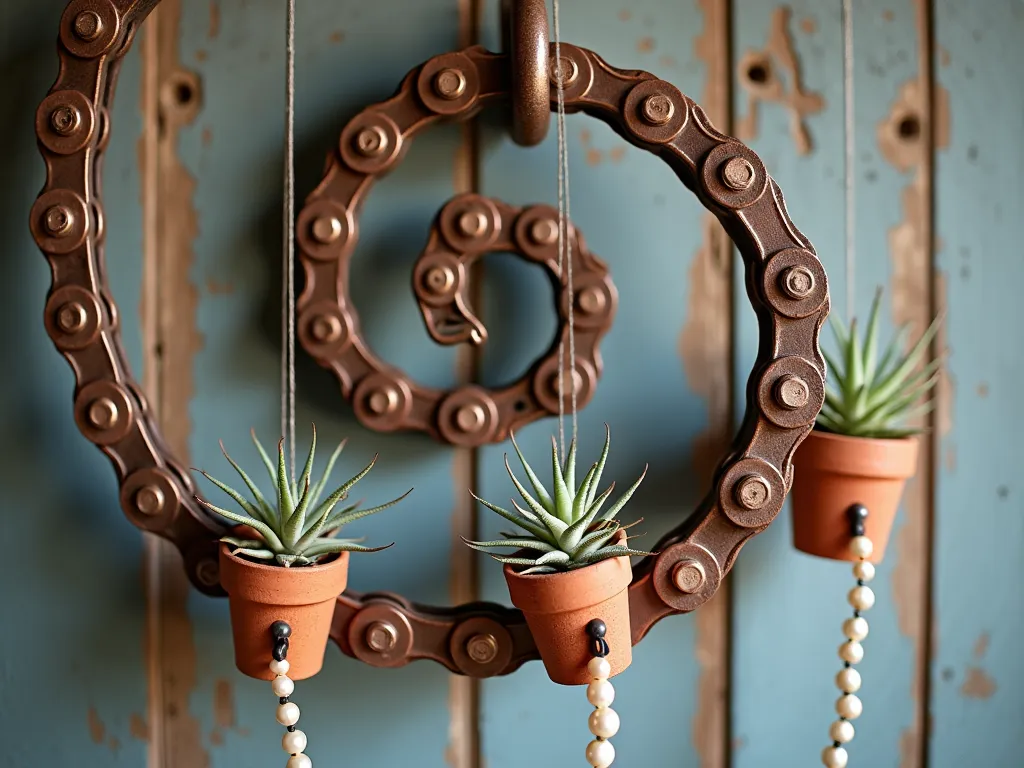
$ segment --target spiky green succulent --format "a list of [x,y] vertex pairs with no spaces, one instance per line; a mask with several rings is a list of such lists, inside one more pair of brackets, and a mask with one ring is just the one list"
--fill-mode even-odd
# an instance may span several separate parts
[[[479,542],[463,539],[470,547],[486,552],[501,563],[524,567],[521,574],[546,574],[577,569],[609,558],[631,555],[648,555],[653,553],[632,549],[618,540],[618,534],[627,528],[614,519],[629,500],[646,475],[647,467],[636,482],[612,505],[602,512],[603,507],[614,489],[614,483],[598,495],[598,489],[610,446],[610,432],[606,426],[606,440],[599,460],[593,464],[577,489],[576,484],[576,440],[572,439],[564,464],[560,465],[556,441],[552,438],[553,493],[549,493],[525,459],[512,435],[512,443],[534,492],[530,494],[513,472],[505,455],[506,469],[527,508],[522,507],[513,499],[514,513],[471,494],[477,501],[522,529],[526,533],[503,532],[501,540]],[[511,555],[500,555],[489,551],[496,548],[510,548],[521,551]],[[527,556],[523,551],[536,552],[536,557]]]
[[233,547],[233,554],[257,560],[271,560],[284,567],[310,565],[329,555],[345,551],[356,552],[373,552],[388,548],[360,546],[361,539],[335,538],[336,533],[347,524],[395,505],[411,493],[411,489],[396,499],[372,508],[359,509],[360,501],[335,511],[336,504],[347,499],[351,488],[372,469],[377,459],[376,454],[367,466],[320,501],[336,461],[344,448],[346,441],[341,442],[331,456],[322,477],[314,483],[310,482],[316,446],[316,432],[314,424],[312,440],[306,462],[298,482],[293,475],[289,480],[285,459],[283,437],[278,443],[278,460],[276,469],[253,431],[252,438],[275,487],[274,498],[269,502],[243,469],[229,455],[221,442],[221,451],[251,492],[252,501],[202,470],[197,470],[236,502],[246,514],[241,514],[220,508],[196,496],[199,502],[229,521],[250,527],[261,536],[258,540],[227,536],[220,539]]
[[830,320],[840,356],[838,360],[825,352],[829,371],[824,405],[817,419],[817,426],[826,431],[848,436],[878,438],[902,438],[918,433],[920,429],[901,425],[933,409],[931,400],[920,401],[936,384],[941,374],[942,357],[919,367],[938,329],[941,318],[936,318],[906,354],[901,352],[905,345],[907,332],[906,326],[898,330],[878,360],[879,314],[882,292],[880,288],[874,297],[863,342],[858,334],[856,319],[851,322],[849,329],[836,317]]

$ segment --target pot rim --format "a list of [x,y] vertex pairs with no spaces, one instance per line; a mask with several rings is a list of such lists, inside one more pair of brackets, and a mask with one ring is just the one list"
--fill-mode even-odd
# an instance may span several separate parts
[[231,552],[232,545],[220,541],[220,572],[222,585],[231,598],[271,605],[309,605],[333,599],[343,592],[347,584],[349,552],[341,552],[327,562],[306,566],[286,567],[278,565],[268,565],[243,558]]
[[917,435],[895,438],[873,438],[844,435],[813,428],[796,452],[792,460],[798,473],[802,470],[815,470],[850,476],[873,478],[908,479],[916,473],[920,441]]
[[[586,608],[609,599],[628,587],[632,580],[630,556],[622,555],[576,569],[547,574],[521,574],[515,571],[511,564],[504,564],[503,569],[511,598],[514,605],[525,612],[544,614],[559,613]],[[625,532],[621,531],[615,540],[620,543],[625,537]]]

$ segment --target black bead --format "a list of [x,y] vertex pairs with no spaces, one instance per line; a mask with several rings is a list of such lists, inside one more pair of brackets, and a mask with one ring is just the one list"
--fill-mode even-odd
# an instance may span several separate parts
[[860,616],[860,611],[858,610],[854,610],[853,615],[854,618],[859,618]]
[[839,748],[841,745],[842,744],[838,741],[834,741],[833,743],[833,747],[835,748]]
[[287,639],[282,639],[275,643],[272,653],[274,659],[278,661],[284,660],[287,654],[289,645]]
[[296,730],[296,726],[294,725],[291,725],[286,727],[288,732],[293,732]]
[[282,705],[288,703],[289,703],[289,697],[285,696],[279,698],[279,703]]
[[865,521],[869,514],[868,510],[863,504],[855,504],[847,509],[847,514],[850,525],[851,535],[856,536],[864,535],[865,531]]
[[291,634],[291,628],[288,623],[279,620],[274,622],[270,628],[271,635],[277,640],[289,638]]
[[596,639],[604,638],[606,634],[607,630],[606,624],[601,619],[593,619],[586,625],[586,631],[589,636]]

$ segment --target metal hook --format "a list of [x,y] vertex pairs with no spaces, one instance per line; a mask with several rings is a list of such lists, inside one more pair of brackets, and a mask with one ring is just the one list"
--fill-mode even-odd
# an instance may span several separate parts
[[538,145],[546,136],[550,121],[550,76],[548,19],[545,0],[502,0],[501,12],[503,48],[510,58],[512,80],[513,140],[524,147]]

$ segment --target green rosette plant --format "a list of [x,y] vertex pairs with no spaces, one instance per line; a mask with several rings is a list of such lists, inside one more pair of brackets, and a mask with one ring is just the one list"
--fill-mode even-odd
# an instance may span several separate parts
[[325,556],[342,552],[376,552],[391,546],[367,547],[360,544],[363,539],[335,538],[340,529],[350,523],[396,505],[411,493],[411,489],[399,497],[381,505],[360,509],[361,501],[336,510],[338,503],[345,501],[354,485],[369,473],[377,461],[377,455],[359,472],[320,501],[335,464],[346,444],[343,440],[332,453],[321,479],[311,482],[316,444],[316,430],[313,424],[313,435],[306,462],[299,478],[289,477],[286,465],[283,438],[279,441],[276,469],[253,430],[252,438],[274,486],[274,496],[269,502],[248,475],[230,456],[221,442],[222,453],[251,493],[251,500],[203,470],[197,470],[238,504],[244,514],[226,510],[198,497],[198,501],[227,521],[250,528],[260,535],[259,539],[229,535],[220,539],[233,548],[232,553],[252,560],[271,561],[283,567],[314,565]]
[[[574,570],[612,558],[631,555],[644,556],[652,553],[630,548],[618,534],[628,528],[615,519],[630,499],[646,475],[647,467],[636,482],[611,506],[603,508],[614,489],[615,483],[597,493],[610,448],[610,431],[606,424],[606,439],[599,460],[592,465],[577,487],[576,482],[577,443],[572,440],[563,465],[559,460],[556,440],[552,437],[552,461],[553,491],[549,492],[524,457],[513,435],[512,442],[533,491],[532,495],[513,472],[505,454],[505,467],[526,508],[512,498],[513,512],[471,494],[478,502],[520,528],[522,532],[501,532],[503,539],[491,541],[465,541],[470,547],[487,553],[500,563],[524,567],[520,574],[547,574]],[[517,550],[513,555],[496,554],[492,550],[503,548]]]

